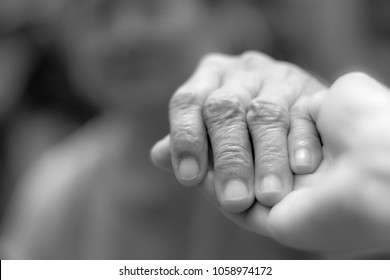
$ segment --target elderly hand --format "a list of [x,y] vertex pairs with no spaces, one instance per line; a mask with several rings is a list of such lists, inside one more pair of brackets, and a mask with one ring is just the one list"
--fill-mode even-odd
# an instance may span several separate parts
[[211,169],[199,187],[203,194],[227,216],[241,226],[251,231],[271,237],[286,245],[302,249],[317,250],[324,252],[353,253],[389,251],[390,247],[390,98],[390,91],[371,78],[363,74],[353,73],[339,78],[329,91],[315,94],[309,103],[310,116],[315,120],[323,145],[323,158],[319,167],[312,174],[295,175],[293,189],[282,201],[270,209],[258,202],[254,203],[250,209],[241,213],[230,213],[221,208],[214,187],[214,173]]
[[[293,182],[293,174],[304,174],[314,172],[322,159],[320,140],[316,128],[308,110],[308,102],[313,94],[326,88],[325,86],[298,67],[288,63],[276,61],[266,55],[255,52],[248,52],[236,57],[219,54],[208,55],[204,58],[193,75],[173,96],[170,103],[170,117],[171,131],[170,136],[156,145],[152,151],[152,158],[155,164],[163,168],[170,165],[165,144],[170,141],[172,165],[178,181],[187,186],[193,186],[202,182],[209,168],[214,168],[215,188],[219,204],[228,212],[240,212],[249,208],[256,199],[264,205],[273,206],[292,190]],[[208,152],[212,153],[210,162]]]

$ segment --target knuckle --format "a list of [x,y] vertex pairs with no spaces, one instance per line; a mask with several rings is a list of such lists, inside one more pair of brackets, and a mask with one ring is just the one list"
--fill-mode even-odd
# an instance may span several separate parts
[[191,108],[195,108],[200,106],[199,103],[199,89],[195,88],[182,88],[177,91],[172,97],[169,104],[169,108],[172,113],[181,112],[185,112]]
[[226,121],[239,121],[243,122],[245,117],[245,106],[238,97],[234,96],[224,96],[222,97],[213,97],[208,99],[205,104],[203,111],[204,118],[207,126],[213,126],[213,125],[226,123]]
[[272,61],[273,59],[269,56],[263,53],[257,51],[251,50],[247,50],[249,51],[245,51],[241,56],[241,60],[244,61],[251,61],[255,60],[262,61]]
[[276,68],[279,73],[284,73],[285,77],[286,76],[303,74],[304,72],[300,67],[294,64],[287,62],[283,61],[279,61],[277,65],[277,68]]
[[227,60],[229,56],[225,54],[219,53],[210,53],[203,56],[200,61],[200,65],[213,65],[217,64],[217,65]]
[[249,126],[256,125],[269,127],[280,128],[288,130],[289,126],[289,116],[287,110],[281,106],[274,103],[256,99],[249,104],[248,111],[246,117]]
[[256,67],[260,65],[267,65],[272,63],[273,59],[267,55],[256,51],[251,50],[243,53],[240,58],[240,63],[245,67],[250,69]]
[[170,110],[169,110],[171,125],[171,144],[173,149],[177,151],[182,151],[189,150],[196,151],[200,150],[203,144],[203,137],[202,131],[204,131],[203,124],[200,119],[201,107],[199,104],[198,95],[196,90],[185,90],[181,91],[178,91],[172,98],[170,102]]

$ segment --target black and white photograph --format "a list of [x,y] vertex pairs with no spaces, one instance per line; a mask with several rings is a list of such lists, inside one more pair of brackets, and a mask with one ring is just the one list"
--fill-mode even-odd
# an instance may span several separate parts
[[[98,0],[0,0],[0,255],[2,260],[314,260],[390,260],[390,2],[382,0]],[[244,269],[229,268],[209,270],[211,277],[243,274]]]

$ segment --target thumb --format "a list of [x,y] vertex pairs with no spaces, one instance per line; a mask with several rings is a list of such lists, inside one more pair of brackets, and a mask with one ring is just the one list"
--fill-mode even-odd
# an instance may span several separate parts
[[168,171],[173,171],[172,162],[171,163],[170,142],[170,135],[168,134],[162,139],[155,143],[151,150],[150,155],[153,164],[163,170]]
[[368,147],[368,142],[371,145],[378,142],[385,142],[384,139],[390,139],[390,133],[387,134],[390,117],[389,109],[390,107],[390,90],[366,74],[360,73],[349,73],[338,78],[326,93],[320,93],[313,96],[311,104],[311,114],[313,119],[316,123],[317,129],[320,134],[324,147],[333,152],[330,153],[336,156],[347,149]]

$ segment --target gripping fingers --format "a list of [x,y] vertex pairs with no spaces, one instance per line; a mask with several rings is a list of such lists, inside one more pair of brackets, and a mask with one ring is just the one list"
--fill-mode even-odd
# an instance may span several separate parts
[[222,82],[223,85],[208,98],[205,104],[204,116],[208,130],[213,150],[214,157],[216,194],[221,206],[225,212],[239,212],[247,209],[252,206],[254,199],[254,169],[251,142],[246,121],[246,113],[248,104],[257,94],[260,88],[262,80],[266,77],[268,72],[275,66],[274,60],[267,56],[253,51],[249,51],[236,58],[235,62],[224,74]]
[[315,124],[310,115],[310,99],[308,97],[302,99],[295,104],[291,110],[290,119],[290,132],[288,136],[290,167],[295,174],[308,174],[314,172],[322,160],[322,147],[320,138]]
[[269,219],[270,209],[262,205],[258,202],[253,203],[251,207],[247,211],[236,213],[232,213],[232,211],[227,211],[225,207],[221,207],[220,200],[217,195],[215,185],[214,170],[209,170],[206,175],[203,181],[198,185],[198,189],[203,196],[214,206],[220,210],[224,215],[235,223],[239,226],[249,231],[266,236],[272,237],[269,226]]
[[223,55],[214,54],[208,56],[203,59],[198,68],[188,82],[178,89],[172,98],[170,103],[171,149],[172,165],[178,181],[184,185],[193,186],[199,183],[206,174],[208,165],[208,146],[206,130],[203,123],[202,110],[204,102],[209,93],[218,88],[223,70],[231,61],[230,57]]
[[287,139],[287,132],[289,128],[289,118],[287,109],[275,103],[270,102],[257,98],[250,104],[247,115],[248,125],[252,136],[255,156],[255,194],[258,201],[264,205],[271,207],[281,200],[292,188],[293,178],[288,162]]
[[226,211],[233,212],[240,212],[246,210],[252,203],[254,198],[253,187],[253,166],[249,135],[247,129],[245,117],[246,109],[246,105],[244,101],[238,97],[239,93],[230,91],[228,88],[221,88],[209,96],[205,104],[204,111],[204,117],[210,138],[211,144],[213,149],[215,181],[216,194],[220,204]]
[[[293,161],[292,169],[298,173],[306,173],[316,169],[321,159],[321,147],[315,126],[309,117],[309,102],[304,102],[310,96],[324,86],[311,76],[297,66],[280,61],[268,77],[264,80],[258,96],[252,103],[248,112],[247,118],[254,144],[255,158],[256,198],[265,205],[272,206],[281,200],[293,188],[293,175],[291,171],[289,159]],[[295,145],[288,145],[287,134],[289,134],[289,143]]]

